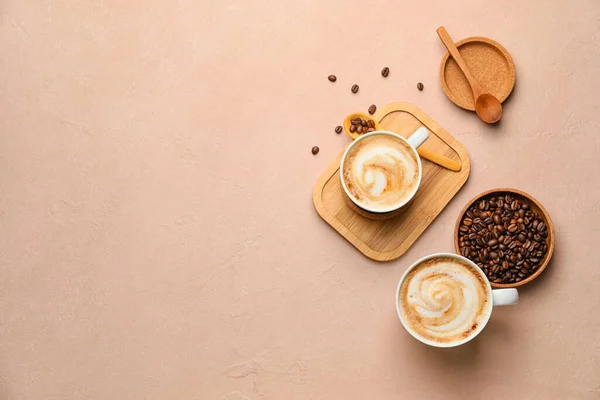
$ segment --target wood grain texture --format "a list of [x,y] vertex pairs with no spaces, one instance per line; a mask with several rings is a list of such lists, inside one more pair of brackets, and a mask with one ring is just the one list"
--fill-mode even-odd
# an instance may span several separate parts
[[[490,93],[502,103],[506,100],[513,90],[516,79],[516,72],[514,62],[511,56],[503,46],[494,40],[484,37],[471,37],[456,42],[456,46],[474,78],[484,90]],[[456,105],[466,110],[475,111],[475,101],[471,87],[467,79],[456,62],[447,51],[442,60],[440,68],[440,82],[447,97]]]
[[367,218],[356,212],[347,202],[339,178],[339,169],[343,151],[338,156],[317,180],[313,192],[313,202],[317,211],[322,218],[361,252],[372,260],[383,261],[393,260],[404,254],[444,208],[465,183],[470,173],[470,161],[467,151],[459,142],[415,105],[404,102],[394,102],[380,108],[372,117],[381,123],[382,128],[407,137],[420,127],[425,126],[431,133],[430,138],[420,147],[445,156],[460,163],[462,169],[457,173],[423,159],[423,173],[421,185],[412,202],[399,215],[383,220]]
[[460,254],[459,237],[459,230],[460,224],[469,208],[476,202],[496,196],[509,194],[515,198],[525,202],[530,205],[531,209],[540,215],[547,228],[548,234],[546,241],[548,249],[542,262],[534,274],[519,282],[505,284],[490,282],[491,286],[495,288],[513,288],[522,286],[530,282],[539,276],[547,267],[553,255],[555,244],[554,225],[549,214],[540,202],[528,193],[516,189],[506,188],[497,188],[480,193],[469,201],[464,207],[460,213],[455,225],[454,236],[454,243],[457,254]]

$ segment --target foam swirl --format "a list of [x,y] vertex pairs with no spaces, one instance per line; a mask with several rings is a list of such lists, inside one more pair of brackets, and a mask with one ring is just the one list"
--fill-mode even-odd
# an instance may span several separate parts
[[400,293],[401,309],[403,319],[413,332],[426,339],[441,343],[449,343],[465,339],[475,332],[482,322],[486,321],[489,315],[491,305],[488,300],[488,288],[482,276],[469,265],[459,260],[448,257],[436,257],[422,263],[410,272],[403,283]]
[[351,194],[362,204],[375,209],[387,209],[403,203],[411,197],[416,188],[419,177],[419,166],[412,148],[404,142],[390,135],[381,135],[370,136],[356,143],[347,155],[343,167],[343,175],[346,186]]

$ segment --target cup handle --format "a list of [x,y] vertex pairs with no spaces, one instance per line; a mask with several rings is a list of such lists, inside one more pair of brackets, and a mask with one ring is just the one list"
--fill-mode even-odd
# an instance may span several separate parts
[[412,134],[411,135],[407,140],[410,145],[416,149],[417,148],[423,144],[428,138],[429,137],[429,133],[428,129],[424,127],[420,127]]
[[513,305],[517,303],[519,297],[517,289],[513,288],[509,288],[507,289],[500,289],[492,290],[493,306]]

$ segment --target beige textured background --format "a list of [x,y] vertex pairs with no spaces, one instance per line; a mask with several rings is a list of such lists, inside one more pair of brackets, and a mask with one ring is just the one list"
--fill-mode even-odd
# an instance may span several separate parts
[[[600,399],[600,338],[598,238],[600,234],[600,179],[597,155],[600,151],[600,3],[596,1],[401,1],[151,0],[0,0],[0,399],[483,399]],[[310,201],[314,180],[349,141],[332,131],[346,113],[395,100],[414,102],[466,145],[472,160],[472,174],[465,187],[403,258],[385,265],[367,260],[318,217]],[[406,266],[427,253],[452,250],[452,229],[459,210],[475,193],[502,185],[529,191],[549,209],[557,228],[557,248],[553,262],[541,279],[522,290],[519,306],[497,310],[485,332],[468,346],[446,352],[427,348],[408,336],[395,316],[394,289]],[[437,73],[444,50],[434,30],[443,23],[456,40],[469,36],[484,35],[501,42],[515,58],[518,83],[499,127],[488,127],[444,98]],[[383,65],[392,68],[387,81],[378,74]],[[348,91],[354,82],[362,87],[356,96]],[[325,78],[332,72],[340,77],[334,85]],[[316,157],[309,152],[314,144],[322,148]],[[414,88],[419,80],[426,84],[423,93]]]

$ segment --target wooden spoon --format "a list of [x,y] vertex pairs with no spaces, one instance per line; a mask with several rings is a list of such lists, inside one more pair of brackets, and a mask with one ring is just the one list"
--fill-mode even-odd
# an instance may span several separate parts
[[487,123],[496,123],[502,118],[502,106],[498,99],[484,90],[472,75],[469,69],[446,29],[442,26],[437,29],[438,35],[445,46],[467,79],[471,87],[475,101],[475,110],[480,119]]
[[[417,149],[419,156],[449,170],[456,172],[460,171],[462,167],[461,163],[427,149],[421,147]],[[348,136],[354,140],[363,135],[355,132],[350,132],[351,120],[355,118],[361,118],[364,120],[374,120],[376,131],[383,130],[378,121],[371,116],[364,113],[356,112],[347,116],[344,121],[344,130]]]

